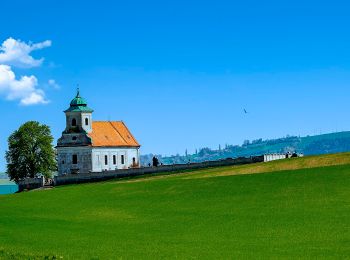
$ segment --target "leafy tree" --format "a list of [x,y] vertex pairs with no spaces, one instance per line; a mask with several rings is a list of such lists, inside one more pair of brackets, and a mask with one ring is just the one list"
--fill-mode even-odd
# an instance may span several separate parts
[[248,140],[244,140],[242,147],[243,146],[249,146],[250,145],[250,141]]
[[16,182],[25,178],[34,178],[41,174],[46,177],[51,176],[51,173],[57,169],[55,157],[55,152],[52,145],[53,139],[50,129],[47,125],[42,125],[38,122],[34,121],[29,121],[22,125],[18,130],[14,131],[8,139],[8,151],[6,151],[7,173],[10,179]]

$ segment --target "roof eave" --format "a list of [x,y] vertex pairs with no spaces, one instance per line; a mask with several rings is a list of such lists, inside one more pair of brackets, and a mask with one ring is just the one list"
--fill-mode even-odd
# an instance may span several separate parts
[[112,146],[100,145],[102,146],[96,145],[91,145],[92,148],[139,148],[142,146],[140,145],[136,146],[132,145],[124,145],[116,146]]

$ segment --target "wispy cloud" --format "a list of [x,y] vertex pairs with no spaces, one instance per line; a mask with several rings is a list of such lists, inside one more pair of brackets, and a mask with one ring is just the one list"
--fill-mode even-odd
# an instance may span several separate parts
[[48,85],[53,88],[57,90],[60,89],[60,85],[53,79],[49,79],[48,81]]
[[[28,76],[22,76],[17,80],[16,75],[11,66],[22,68],[29,68],[41,66],[45,58],[35,59],[30,55],[32,51],[42,49],[51,46],[51,41],[47,40],[39,43],[27,43],[11,38],[9,38],[3,42],[0,48],[0,94],[4,95],[7,100],[20,100],[20,104],[25,105],[46,104],[50,102],[45,97],[44,91],[38,88],[38,80],[34,75]],[[49,80],[49,85],[55,87],[59,87],[57,83],[53,80]]]
[[27,68],[36,67],[40,66],[43,62],[44,58],[37,59],[33,58],[30,54],[32,51],[42,49],[51,46],[51,41],[47,40],[39,43],[31,43],[27,44],[20,40],[16,40],[12,38],[9,38],[3,42],[0,48],[0,63],[22,68]]

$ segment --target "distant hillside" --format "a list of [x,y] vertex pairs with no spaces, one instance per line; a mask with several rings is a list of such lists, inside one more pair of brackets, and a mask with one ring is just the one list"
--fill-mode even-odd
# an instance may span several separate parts
[[[165,164],[195,162],[199,162],[209,160],[214,160],[226,158],[235,158],[235,157],[260,155],[268,153],[280,153],[295,152],[302,153],[306,155],[317,155],[350,151],[350,131],[342,132],[311,136],[302,137],[294,136],[288,136],[283,138],[267,140],[259,139],[251,141],[247,140],[241,145],[226,145],[225,147],[215,150],[208,148],[202,148],[194,154],[181,155],[177,155],[166,157],[158,156],[161,162]],[[144,165],[150,164],[153,154],[141,156],[141,163]]]
[[8,179],[8,175],[5,173],[0,172],[0,179]]

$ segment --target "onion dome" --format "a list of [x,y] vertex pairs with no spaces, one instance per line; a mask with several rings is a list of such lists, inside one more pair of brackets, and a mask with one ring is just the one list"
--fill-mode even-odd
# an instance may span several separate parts
[[87,102],[80,96],[80,92],[78,87],[77,92],[77,94],[75,98],[70,102],[70,106],[87,106]]
[[91,108],[87,107],[87,102],[80,96],[80,92],[78,87],[76,96],[70,103],[70,107],[64,112],[91,112],[92,114],[93,110]]

